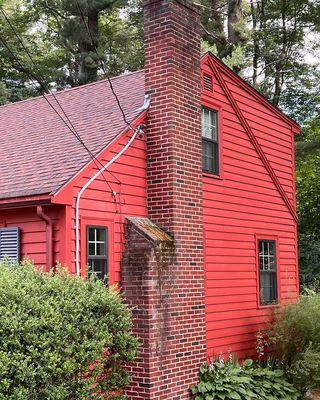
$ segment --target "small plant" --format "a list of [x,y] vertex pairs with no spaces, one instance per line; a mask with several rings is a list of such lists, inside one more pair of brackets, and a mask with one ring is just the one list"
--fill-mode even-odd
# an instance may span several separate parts
[[129,378],[125,365],[137,355],[137,341],[131,334],[131,313],[121,301],[120,296],[111,288],[106,288],[102,282],[92,278],[85,281],[78,277],[72,276],[62,269],[55,274],[37,272],[32,265],[26,262],[15,265],[3,262],[0,267],[0,399],[15,400],[55,400],[120,399],[120,389],[128,384]]
[[215,361],[209,365],[204,365],[200,366],[199,383],[191,388],[195,400],[294,400],[298,399],[298,393],[291,384],[286,381],[281,370],[273,370],[267,365],[263,367],[249,359],[242,364],[238,363],[234,358],[230,357],[226,362],[221,359]]

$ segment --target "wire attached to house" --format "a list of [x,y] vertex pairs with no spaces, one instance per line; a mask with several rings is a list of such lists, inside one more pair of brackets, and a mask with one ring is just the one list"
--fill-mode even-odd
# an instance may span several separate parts
[[109,162],[105,165],[93,176],[88,180],[86,184],[82,187],[77,196],[76,203],[76,219],[75,223],[76,243],[76,271],[77,275],[81,275],[80,260],[80,256],[79,258],[80,252],[80,201],[82,196],[85,191],[91,184],[99,175],[110,167],[131,145],[137,136],[141,129],[140,125],[135,129],[134,133],[128,142]]
[[[140,131],[140,126],[134,130],[128,121],[119,99],[114,89],[111,79],[107,74],[103,62],[93,41],[93,39],[86,22],[78,1],[76,0],[84,22],[92,41],[94,47],[101,64],[104,73],[108,80],[112,92],[116,100],[123,117],[124,121],[127,125],[127,127],[134,131],[134,133],[128,142],[116,156],[114,156],[105,166],[100,162],[85,144],[83,140],[55,95],[49,88],[45,86],[40,70],[34,61],[28,49],[24,44],[22,39],[17,32],[4,10],[0,6],[0,11],[4,17],[33,64],[40,75],[40,79],[32,71],[28,71],[22,64],[20,60],[13,52],[4,40],[0,36],[0,41],[7,50],[13,59],[19,66],[22,72],[29,76],[36,89],[38,89],[36,83],[37,81],[43,91],[51,94],[69,123],[67,123],[65,120],[56,109],[49,100],[48,97],[41,93],[45,100],[80,143],[86,150],[94,162],[98,169],[98,171],[81,189],[78,194],[76,202],[76,224],[75,228],[76,234],[76,274],[81,275],[79,255],[80,249],[79,224],[79,208],[81,196],[90,184],[101,174],[108,185],[116,203],[115,193],[112,189],[108,181],[104,176],[104,172],[129,148]],[[109,171],[108,172],[119,182],[120,186],[122,182]],[[119,203],[120,211],[120,218],[122,214],[121,205],[121,198]],[[101,168],[97,165],[97,163],[100,164]],[[146,103],[143,108],[146,109]]]
[[84,15],[83,10],[82,10],[78,0],[75,0],[76,4],[81,16],[81,18],[85,26],[87,32],[89,36],[91,43],[98,58],[103,72],[105,77],[108,81],[111,90],[116,99],[119,108],[122,114],[124,122],[132,129],[130,122],[127,120],[126,115],[122,107],[119,99],[116,93],[111,80],[107,71],[105,67],[104,62],[98,51],[97,47]]
[[[49,105],[59,117],[66,126],[84,148],[87,152],[95,164],[98,170],[103,165],[100,161],[92,152],[84,142],[80,135],[77,131],[75,127],[64,109],[58,99],[52,91],[43,83],[44,79],[39,69],[27,47],[13,25],[5,11],[0,6],[0,11],[24,50],[40,75],[40,78],[30,71],[26,70],[18,58],[4,41],[1,37],[0,40],[3,45],[11,55],[11,56],[18,64],[21,70],[27,75],[37,82],[38,82],[43,91],[51,94],[60,109],[67,120],[68,124],[52,104],[46,96],[42,92],[41,94]],[[113,194],[113,191],[106,177],[102,174],[103,178],[107,184],[111,193]],[[37,89],[36,85],[33,86]]]

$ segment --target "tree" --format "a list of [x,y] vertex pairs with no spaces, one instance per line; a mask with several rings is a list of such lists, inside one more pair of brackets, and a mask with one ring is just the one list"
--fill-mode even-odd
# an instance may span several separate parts
[[303,49],[305,41],[305,29],[313,29],[314,25],[313,20],[313,3],[308,0],[275,0],[273,1],[261,0],[254,2],[251,0],[251,8],[254,21],[255,19],[253,34],[253,62],[254,68],[252,81],[275,105],[279,104],[282,92],[288,80],[299,75],[304,66],[303,53]]
[[202,0],[203,10],[202,22],[204,31],[204,40],[213,47],[213,51],[238,73],[242,73],[246,79],[264,94],[276,105],[280,104],[283,91],[289,82],[300,76],[305,67],[304,55],[306,37],[309,32],[316,33],[319,28],[319,2],[310,0],[230,0],[226,1],[220,0]]
[[246,20],[246,3],[241,0],[230,0],[226,1],[220,0],[202,0],[201,2],[203,9],[202,18],[203,38],[206,43],[205,48],[211,48],[216,54],[220,58],[227,62],[236,72],[240,72],[244,66],[243,57],[239,57],[240,51],[247,39]]
[[299,256],[300,278],[302,286],[311,287],[319,291],[320,287],[320,154],[319,150],[320,146],[320,119],[318,115],[314,115],[308,121],[304,123],[302,134],[297,138],[296,147],[297,200],[299,219],[298,229],[299,237]]
[[[60,89],[93,81],[104,77],[104,70],[111,76],[119,74],[127,70],[135,70],[143,67],[142,14],[139,0],[128,0],[122,2],[113,0],[95,1],[74,0],[70,1],[62,0],[2,0],[2,6],[9,20],[0,14],[0,78],[2,85],[0,92],[0,104],[10,101],[15,101],[28,97],[36,95],[41,88],[41,81],[47,88]],[[34,60],[33,64],[25,51],[25,45]],[[21,45],[19,38],[23,41],[24,46]],[[15,33],[9,23],[15,28]]]

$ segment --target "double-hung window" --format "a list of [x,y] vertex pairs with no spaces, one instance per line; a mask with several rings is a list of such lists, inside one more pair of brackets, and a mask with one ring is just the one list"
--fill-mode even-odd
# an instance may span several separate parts
[[202,110],[202,157],[203,171],[206,172],[211,173],[215,175],[219,175],[219,139],[218,118],[218,114],[216,111],[203,107]]
[[277,271],[276,240],[258,240],[258,256],[259,278],[260,300],[260,305],[269,305],[278,303]]
[[89,273],[90,275],[94,274],[98,279],[105,280],[108,274],[108,230],[106,227],[96,226],[87,226],[87,261],[89,268]]

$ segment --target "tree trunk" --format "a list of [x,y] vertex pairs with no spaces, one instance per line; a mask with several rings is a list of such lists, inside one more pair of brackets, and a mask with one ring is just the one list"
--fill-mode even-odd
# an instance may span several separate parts
[[253,86],[257,85],[258,70],[259,56],[259,40],[257,36],[257,11],[254,4],[253,0],[250,0],[251,12],[252,16],[253,32],[253,69],[252,82]]
[[283,88],[284,78],[284,73],[285,61],[287,57],[287,46],[288,42],[287,31],[287,19],[286,12],[287,4],[286,0],[283,0],[282,3],[281,15],[282,25],[282,39],[281,52],[277,61],[275,69],[274,89],[274,93],[272,101],[274,105],[278,105],[279,103]]
[[234,46],[242,43],[243,39],[239,27],[239,23],[241,22],[243,13],[242,2],[242,0],[229,0],[228,5],[228,40],[230,44]]
[[216,43],[217,48],[219,57],[222,57],[227,47],[227,41],[224,29],[224,22],[223,9],[222,0],[211,0],[211,18],[213,22],[213,29],[215,33],[217,38]]
[[98,26],[99,12],[91,12],[87,17],[86,24],[81,20],[85,34],[79,42],[79,46],[81,54],[79,79],[81,84],[92,82],[97,80],[99,60],[96,51],[98,44],[98,39],[97,41],[99,30]]

